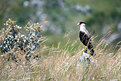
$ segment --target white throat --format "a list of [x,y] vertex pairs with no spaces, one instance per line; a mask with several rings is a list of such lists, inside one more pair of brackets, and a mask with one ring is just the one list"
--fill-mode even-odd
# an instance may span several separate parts
[[81,31],[88,35],[89,37],[89,33],[85,27],[85,24],[84,23],[80,25],[80,31]]
[[84,31],[85,28],[86,30],[85,25],[86,24],[81,24],[80,27],[80,31]]

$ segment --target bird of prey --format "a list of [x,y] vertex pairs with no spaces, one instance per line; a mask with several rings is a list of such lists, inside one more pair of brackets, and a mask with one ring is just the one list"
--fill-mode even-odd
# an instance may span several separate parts
[[90,53],[90,55],[94,56],[92,55],[94,55],[94,51],[93,46],[91,41],[91,37],[89,33],[86,28],[85,23],[86,22],[79,22],[77,25],[80,27],[79,36],[81,42],[82,42],[84,46],[84,50],[87,54],[87,47]]

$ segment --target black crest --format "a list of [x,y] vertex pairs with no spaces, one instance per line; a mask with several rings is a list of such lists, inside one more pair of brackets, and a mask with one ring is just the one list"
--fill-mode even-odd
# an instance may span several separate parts
[[85,25],[85,22],[79,22],[79,26],[80,25],[84,23]]

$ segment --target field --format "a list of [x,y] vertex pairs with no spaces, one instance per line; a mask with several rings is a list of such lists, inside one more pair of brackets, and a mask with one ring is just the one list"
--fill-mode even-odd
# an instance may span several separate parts
[[[42,44],[40,48],[39,52],[41,56],[38,60],[32,59],[31,60],[29,63],[24,60],[24,57],[22,58],[20,64],[15,64],[15,62],[11,60],[9,62],[7,61],[3,61],[1,58],[0,65],[0,80],[3,81],[17,81],[15,80],[24,81],[75,81],[73,80],[78,81],[120,81],[121,79],[121,71],[120,73],[121,67],[121,48],[117,49],[118,46],[111,46],[106,43],[104,38],[102,39],[96,43],[95,47],[95,51],[96,55],[94,57],[90,57],[91,61],[91,63],[89,64],[85,62],[79,62],[78,60],[81,56],[83,49],[81,48],[82,44],[79,43],[78,40],[71,42],[73,41],[68,40],[64,45],[62,44],[63,42],[58,43],[57,46],[58,47],[51,46],[53,47],[47,47],[47,46]],[[75,46],[76,44],[76,49],[74,48]],[[114,49],[113,50],[113,51],[110,50]]]

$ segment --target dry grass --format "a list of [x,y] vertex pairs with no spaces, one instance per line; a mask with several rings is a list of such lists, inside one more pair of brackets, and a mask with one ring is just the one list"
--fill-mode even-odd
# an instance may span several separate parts
[[[102,40],[96,45],[95,49],[96,51],[96,55],[95,57],[91,57],[91,63],[89,64],[80,63],[77,61],[80,57],[82,53],[82,49],[78,48],[77,51],[73,52],[76,53],[72,56],[68,50],[67,49],[65,50],[60,48],[61,43],[59,43],[57,48],[52,47],[52,48],[43,47],[40,52],[41,54],[47,51],[48,55],[43,55],[42,54],[41,59],[37,60],[32,59],[31,62],[31,63],[20,64],[16,65],[13,61],[7,62],[2,62],[4,61],[0,58],[1,59],[0,64],[0,81],[17,81],[15,80],[22,81],[120,81],[121,79],[121,48],[118,49],[117,52],[108,52],[112,49],[110,48],[109,48],[106,50],[104,49],[108,47],[108,44],[104,43],[104,40]],[[68,40],[67,44],[69,42]],[[94,62],[97,61],[97,63]]]

